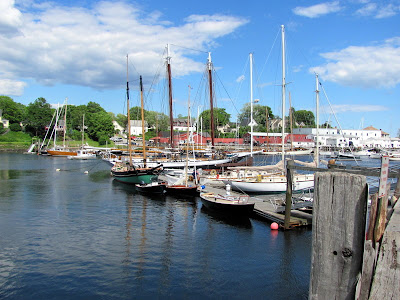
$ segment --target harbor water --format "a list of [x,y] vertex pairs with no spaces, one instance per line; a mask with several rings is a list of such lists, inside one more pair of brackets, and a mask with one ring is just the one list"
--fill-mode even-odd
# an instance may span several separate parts
[[101,160],[79,161],[44,156],[2,153],[0,159],[0,299],[248,299],[308,299],[311,253],[311,229],[298,229],[290,231],[271,231],[269,222],[254,219],[235,220],[210,212],[203,208],[199,198],[141,195],[131,186],[115,182],[110,175],[110,166]]

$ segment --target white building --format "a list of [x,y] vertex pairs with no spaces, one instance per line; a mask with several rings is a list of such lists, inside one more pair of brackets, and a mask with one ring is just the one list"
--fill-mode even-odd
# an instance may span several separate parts
[[2,111],[0,108],[0,123],[2,123],[4,128],[8,128],[9,126],[9,120],[3,118],[2,115]]
[[113,120],[112,122],[114,127],[115,132],[119,132],[121,135],[124,131],[124,129],[117,121]]
[[189,124],[189,127],[188,124],[187,119],[179,118],[173,120],[173,127],[174,131],[178,131],[187,132],[188,128],[190,133],[195,131],[195,126]]
[[[349,147],[349,146],[365,148],[399,148],[399,142],[397,138],[390,138],[388,134],[371,126],[360,130],[351,129],[325,128],[319,128],[319,142],[320,146],[341,147]],[[317,128],[296,128],[292,130],[294,134],[303,134],[312,135],[316,141]]]
[[[142,120],[131,120],[130,123],[131,131],[131,135],[141,135],[142,133]],[[144,126],[145,132],[148,132],[148,125],[147,121],[144,121]],[[128,132],[128,131],[129,130],[125,131]]]

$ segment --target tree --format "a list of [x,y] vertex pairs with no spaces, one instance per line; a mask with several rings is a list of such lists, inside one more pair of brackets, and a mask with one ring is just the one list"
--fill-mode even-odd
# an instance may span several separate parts
[[313,112],[305,110],[303,110],[295,111],[293,107],[293,121],[299,124],[303,122],[305,126],[310,127],[315,127],[315,118]]
[[[217,126],[222,126],[228,124],[230,121],[230,114],[226,112],[225,108],[214,108],[213,112],[214,118],[215,130]],[[203,127],[206,131],[211,129],[211,118],[210,114],[211,114],[210,110],[205,110],[200,114],[200,118],[204,119],[203,120]]]
[[127,126],[127,116],[123,114],[117,114],[116,118],[115,119],[120,126],[124,128],[128,127]]
[[111,117],[103,108],[94,113],[88,112],[85,116],[85,126],[87,126],[87,133],[90,138],[96,141],[98,141],[100,137],[105,136],[111,137],[114,133],[114,128]]
[[0,109],[2,110],[3,116],[5,119],[9,120],[10,124],[23,122],[24,118],[25,112],[25,107],[23,104],[15,102],[14,101],[13,99],[7,96],[0,96]]
[[[258,124],[253,129],[258,132],[263,132],[267,131],[266,124],[267,112],[268,110],[268,120],[270,120],[274,119],[274,115],[270,107],[257,104],[253,104],[253,117],[254,121]],[[250,103],[246,103],[241,110],[241,113],[238,115],[239,123],[246,122],[246,127],[249,122],[250,124],[251,107]]]
[[[68,106],[67,113],[67,129],[70,129],[80,131],[82,130],[83,119],[83,115],[85,115],[85,119],[88,114],[88,109],[86,105],[80,105],[78,106]],[[86,123],[84,127],[87,127]]]
[[54,109],[51,109],[51,105],[47,102],[45,98],[40,97],[33,102],[28,105],[26,109],[26,115],[25,120],[26,128],[25,130],[32,135],[38,136],[40,137],[44,137],[45,131],[45,127],[49,125],[51,121]]

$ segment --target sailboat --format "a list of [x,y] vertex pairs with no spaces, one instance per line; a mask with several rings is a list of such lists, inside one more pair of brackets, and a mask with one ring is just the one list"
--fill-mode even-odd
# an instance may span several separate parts
[[[168,158],[164,160],[157,158],[147,160],[147,166],[155,167],[162,163],[164,168],[184,169],[186,165],[191,168],[214,168],[217,166],[237,160],[249,155],[249,153],[238,153],[227,157],[197,158],[194,157],[187,160],[185,159],[172,159]],[[173,130],[173,110],[172,91],[171,58],[169,50],[169,45],[167,45],[166,50],[167,55],[166,60],[166,71],[168,78],[169,113],[170,125],[170,147],[172,151],[168,153],[165,150],[164,153],[173,155],[177,153],[174,141]],[[209,76],[210,98],[210,107],[213,107],[212,73],[211,55],[209,52],[208,56],[207,67]],[[140,163],[142,158],[136,158],[132,161],[135,163]],[[212,145],[214,146],[214,134],[213,130],[211,134],[212,138]],[[213,118],[211,118],[212,128],[214,128],[213,122]]]
[[87,160],[96,159],[97,157],[95,153],[91,150],[84,149],[84,130],[85,126],[84,123],[84,119],[85,115],[83,113],[82,122],[82,127],[81,131],[82,133],[82,144],[81,149],[77,150],[77,155],[74,155],[68,156],[68,159],[79,160]]
[[[140,85],[141,107],[142,131],[143,155],[143,166],[135,165],[132,162],[131,142],[128,140],[129,162],[118,162],[113,166],[111,170],[111,174],[115,180],[125,183],[132,184],[148,184],[152,182],[157,181],[159,175],[162,171],[162,165],[158,165],[153,167],[148,167],[146,164],[146,151],[145,140],[144,117],[143,88],[142,76],[140,76]],[[131,134],[129,104],[129,94],[128,59],[128,54],[127,56],[127,106],[128,128],[128,135],[130,138]]]
[[[187,130],[186,153],[186,164],[184,173],[182,177],[175,182],[171,184],[167,184],[165,189],[167,193],[177,195],[183,194],[192,196],[196,196],[200,194],[197,184],[188,184],[188,174],[187,169],[188,171],[189,151],[189,135],[190,113],[190,91],[191,87],[189,86],[188,109],[187,125],[188,124]],[[196,169],[193,170],[195,175],[193,179],[195,183],[197,182]]]
[[[284,172],[285,152],[285,121],[286,83],[285,60],[285,36],[284,25],[281,26],[282,40],[282,119],[283,123],[282,130],[282,148],[281,152],[282,158],[281,163],[276,165],[275,173],[268,175],[258,175],[255,177],[249,178],[231,179],[223,180],[224,184],[229,184],[233,188],[231,189],[243,192],[260,193],[281,193],[286,191],[287,187],[287,179]],[[312,189],[314,186],[314,174],[294,174],[293,179],[293,191],[297,191],[307,189]],[[318,76],[317,78],[317,107],[318,105]],[[265,169],[271,168],[271,166],[265,166]],[[317,150],[318,148],[318,139],[317,141]],[[299,160],[294,162],[299,163]],[[257,168],[262,170],[262,167]],[[316,160],[318,162],[318,156]]]
[[65,101],[65,105],[63,105],[64,110],[63,131],[63,146],[61,147],[56,145],[57,136],[57,132],[58,128],[57,127],[59,123],[59,115],[57,114],[54,131],[54,147],[51,149],[47,150],[47,154],[51,155],[52,156],[76,156],[77,152],[66,148],[65,146],[66,132],[66,125],[67,105],[67,98]]

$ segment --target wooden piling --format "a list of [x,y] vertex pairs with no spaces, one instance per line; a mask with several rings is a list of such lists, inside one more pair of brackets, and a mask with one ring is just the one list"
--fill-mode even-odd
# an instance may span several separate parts
[[381,299],[400,299],[400,223],[400,204],[398,200],[393,211],[393,213],[384,233],[379,252],[379,256],[377,262],[372,284],[369,298],[370,300]]
[[292,169],[289,167],[294,165],[294,160],[290,160],[286,163],[288,164],[286,176],[287,182],[286,198],[285,205],[285,214],[284,229],[289,229],[290,227],[291,206],[292,204],[292,192],[293,182]]
[[315,173],[315,180],[312,235],[312,262],[309,299],[354,299],[357,276],[361,270],[365,235],[365,225],[367,206],[368,189],[365,176],[334,172],[330,173]]

